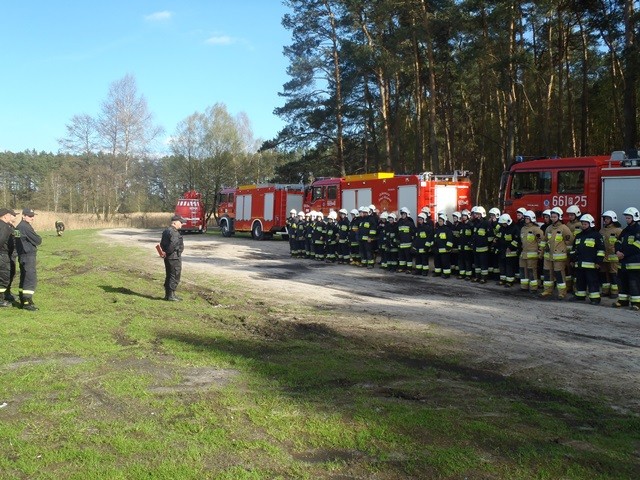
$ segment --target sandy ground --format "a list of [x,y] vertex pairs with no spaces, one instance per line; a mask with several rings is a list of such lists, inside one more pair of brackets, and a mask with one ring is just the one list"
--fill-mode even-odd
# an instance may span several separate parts
[[[227,238],[198,234],[185,236],[185,252],[183,260],[183,283],[194,283],[199,273],[210,273],[224,280],[243,285],[267,304],[305,304],[322,310],[331,309],[337,316],[350,320],[341,327],[397,335],[409,335],[419,330],[442,341],[442,349],[455,354],[480,369],[531,381],[548,383],[576,394],[604,398],[611,406],[624,412],[640,413],[640,313],[610,308],[612,300],[603,298],[603,305],[598,307],[568,301],[542,300],[513,288],[509,290],[494,283],[479,285],[455,279],[419,278],[408,275],[290,258],[288,243],[280,240],[255,241],[243,236]],[[160,230],[113,229],[102,232],[112,240],[140,246],[149,251],[149,265],[158,262],[154,247],[160,237]]]

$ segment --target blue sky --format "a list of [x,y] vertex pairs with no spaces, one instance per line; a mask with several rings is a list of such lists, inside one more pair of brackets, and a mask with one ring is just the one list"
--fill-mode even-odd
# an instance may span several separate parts
[[290,33],[281,26],[281,19],[286,10],[279,0],[193,0],[177,1],[128,0],[88,1],[25,0],[21,1],[1,1],[0,8],[0,150],[16,152],[31,149],[58,152],[57,139],[65,135],[65,126],[75,114],[97,115],[112,83],[130,73],[135,77],[139,94],[144,95],[156,124],[164,126],[166,136],[171,135],[179,122],[196,111],[201,112],[218,102],[224,103],[232,116],[244,111],[251,121],[255,138],[272,139],[284,123],[271,112],[284,102],[278,95],[288,78],[285,71],[288,63],[282,52],[284,46],[291,43]]

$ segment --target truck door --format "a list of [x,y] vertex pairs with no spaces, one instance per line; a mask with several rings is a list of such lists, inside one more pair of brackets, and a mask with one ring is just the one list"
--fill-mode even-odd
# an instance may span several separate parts
[[299,194],[287,193],[286,202],[286,214],[288,217],[290,210],[295,209],[297,213],[302,210],[303,206],[303,195]]
[[342,207],[349,211],[354,208],[357,209],[361,206],[368,206],[372,204],[372,188],[362,188],[360,189],[347,189],[343,190],[342,197]]
[[264,206],[263,217],[265,221],[273,221],[274,217],[274,192],[269,192],[264,194]]
[[534,211],[539,218],[542,214],[542,210],[553,208],[551,196],[552,172],[545,170],[537,170],[527,171],[523,170],[514,172],[508,182],[505,198],[505,211],[513,212],[521,207]]
[[417,219],[418,209],[418,198],[417,185],[410,185],[406,186],[398,186],[398,209],[405,207],[409,208],[412,218]]
[[457,192],[458,189],[456,185],[436,185],[435,192],[435,200],[436,210],[433,214],[437,212],[444,211],[450,216],[455,210],[456,212],[458,203]]
[[236,220],[250,220],[251,218],[252,195],[236,195]]

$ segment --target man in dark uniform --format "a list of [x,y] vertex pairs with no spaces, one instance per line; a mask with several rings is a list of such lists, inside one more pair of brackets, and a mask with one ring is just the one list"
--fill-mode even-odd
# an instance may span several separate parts
[[179,231],[184,221],[182,217],[178,215],[174,215],[171,219],[171,225],[163,231],[160,245],[164,253],[164,260],[166,276],[164,284],[165,290],[165,300],[170,301],[178,301],[182,300],[174,294],[180,281],[182,265],[182,261],[181,256],[184,249],[183,238]]
[[35,231],[32,225],[35,218],[35,212],[29,208],[25,208],[22,212],[22,220],[17,226],[14,232],[16,250],[17,250],[20,268],[20,277],[19,292],[22,309],[32,311],[38,310],[33,301],[33,297],[37,283],[36,264],[36,259],[37,247],[42,243],[42,239]]
[[0,211],[0,307],[8,307],[13,304],[5,298],[8,289],[11,283],[11,255],[14,249],[14,240],[13,236],[14,228],[13,224],[16,214],[12,209],[2,208]]

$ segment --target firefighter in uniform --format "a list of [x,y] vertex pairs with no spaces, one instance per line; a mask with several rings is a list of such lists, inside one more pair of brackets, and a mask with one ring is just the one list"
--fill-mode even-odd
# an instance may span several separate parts
[[544,289],[540,296],[544,298],[553,295],[554,287],[554,280],[558,290],[558,299],[564,299],[567,293],[566,276],[566,269],[568,261],[568,253],[573,243],[573,234],[567,226],[562,221],[563,210],[558,207],[554,207],[550,212],[551,224],[546,230],[545,235],[544,249],[548,254],[548,258],[545,256],[543,269],[544,275]]
[[398,231],[397,218],[396,214],[392,212],[388,216],[385,235],[386,239],[387,255],[388,270],[394,272],[398,267],[398,251],[399,251],[397,239]]
[[[352,216],[348,238],[349,238],[350,254],[350,261],[351,265],[357,266],[361,266],[361,261],[359,244],[358,237],[359,225],[361,220],[361,216],[359,214],[360,210],[354,208],[350,212]],[[363,207],[360,207],[361,210]]]
[[397,242],[398,240],[398,272],[403,272],[406,270],[411,270],[413,261],[411,253],[411,249],[414,235],[415,235],[415,225],[413,220],[410,216],[410,210],[406,207],[402,207],[400,210],[400,218],[397,223],[398,227]]
[[387,232],[388,212],[384,211],[380,213],[379,218],[377,233],[377,239],[378,251],[380,255],[380,267],[384,269],[388,269],[388,255],[387,236]]
[[[566,212],[568,219],[567,226],[574,236],[574,237],[582,231],[582,227],[580,219],[582,215],[582,213],[577,205],[572,205],[567,208]],[[573,287],[574,277],[573,272],[573,268],[570,263],[567,266],[567,274],[566,278],[568,291],[572,291]]]
[[315,224],[316,216],[316,212],[312,210],[306,213],[305,226],[304,232],[305,236],[305,257],[309,259],[314,258],[314,251],[312,239],[312,236]]
[[472,240],[474,269],[475,276],[473,280],[483,284],[487,282],[489,271],[489,232],[490,228],[488,220],[486,218],[486,212],[483,206],[474,206],[471,213],[474,217],[474,223]]
[[[412,273],[416,275],[428,275],[429,269],[429,253],[432,244],[433,228],[428,222],[428,218],[426,213],[422,212],[418,216],[417,224],[415,234],[412,243],[412,251],[415,257],[415,267]],[[409,272],[410,268],[406,271]]]
[[339,228],[336,222],[337,217],[337,213],[333,210],[329,212],[325,229],[325,242],[326,262],[331,263],[335,263],[337,255],[338,232]]
[[10,256],[13,251],[14,245],[14,228],[13,224],[16,214],[13,210],[3,207],[0,211],[0,307],[9,307],[13,304],[5,298],[6,293],[11,282],[11,260]]
[[622,230],[617,220],[617,214],[613,211],[609,210],[602,213],[602,227],[599,233],[603,236],[605,251],[605,257],[603,262],[600,267],[601,293],[604,296],[610,296],[614,298],[618,296],[618,278],[619,260],[615,252],[615,245]]
[[[514,223],[516,231],[515,233],[520,239],[521,235],[520,230],[525,226],[526,222],[526,218],[527,210],[523,207],[519,207],[516,212],[516,220]],[[518,268],[516,272],[516,277],[517,281],[521,281],[523,277],[525,266],[525,262],[520,255],[518,262]]]
[[323,261],[325,258],[325,246],[326,226],[322,212],[316,212],[316,218],[311,235],[312,245],[314,252],[314,259],[318,261]]
[[499,261],[500,277],[499,284],[508,287],[514,286],[515,278],[515,274],[518,269],[520,242],[519,232],[510,215],[505,213],[500,216],[499,221],[500,228],[496,236],[496,244]]
[[461,213],[458,211],[454,211],[452,214],[453,221],[451,227],[453,238],[453,246],[450,255],[452,272],[456,276],[459,272],[459,260],[458,262],[459,254],[460,239]]
[[521,279],[520,286],[521,290],[529,291],[532,293],[536,293],[538,289],[539,271],[539,261],[542,257],[541,246],[544,236],[542,229],[536,224],[536,216],[534,212],[530,210],[525,213],[525,223],[520,231],[520,235],[522,250],[520,257],[520,263],[525,265],[523,271],[521,271]]
[[616,254],[620,261],[620,266],[618,279],[619,285],[619,293],[618,300],[612,305],[617,308],[631,305],[631,309],[636,311],[640,310],[640,211],[634,207],[629,207],[623,212],[627,225],[622,231],[616,244]]
[[473,229],[473,225],[471,222],[470,214],[469,210],[465,209],[461,213],[460,241],[459,252],[459,279],[471,280],[473,273],[473,247],[472,243]]
[[[488,211],[488,220],[490,227],[488,240],[490,245],[494,244],[494,242],[497,233],[500,228],[499,226],[498,219],[501,214],[500,210],[495,206]],[[489,274],[493,276],[499,275],[500,271],[499,264],[499,253],[494,249],[490,248],[489,255]]]
[[582,229],[575,237],[570,255],[575,275],[575,287],[574,296],[576,301],[584,301],[588,294],[591,305],[596,305],[600,304],[600,285],[598,271],[600,265],[604,259],[604,243],[602,235],[595,228],[595,219],[589,213],[581,216],[580,220]]
[[22,212],[22,220],[16,227],[14,232],[15,242],[20,268],[20,280],[19,291],[21,307],[25,310],[34,311],[38,309],[33,302],[33,297],[37,283],[36,264],[37,247],[42,243],[42,239],[35,231],[32,225],[35,217],[35,212],[29,208],[25,208]]
[[299,211],[297,216],[298,218],[296,224],[295,231],[296,253],[296,257],[303,258],[305,257],[305,233],[306,227],[305,214],[302,210]]
[[297,252],[296,246],[295,233],[296,228],[297,224],[297,211],[294,209],[290,209],[290,214],[286,221],[286,229],[287,231],[290,250],[290,256],[295,256]]
[[174,294],[180,282],[182,266],[182,253],[184,249],[183,238],[179,231],[185,219],[178,215],[174,215],[171,219],[171,223],[169,227],[164,230],[161,237],[160,246],[165,255],[164,257],[165,271],[165,280],[164,285],[165,291],[165,295],[164,299],[168,301],[177,301],[182,300]]
[[377,224],[375,213],[371,211],[370,207],[363,207],[361,220],[359,224],[358,235],[360,249],[360,253],[362,265],[370,269],[374,268],[375,262],[374,251],[376,242]]
[[349,263],[350,258],[349,237],[349,229],[350,227],[348,217],[348,211],[345,209],[339,209],[338,232],[338,243],[337,247],[338,263],[343,264]]
[[445,213],[438,214],[438,220],[433,237],[434,267],[434,275],[447,279],[451,276],[451,258],[450,253],[453,247],[453,234],[450,227],[447,223],[447,217]]

